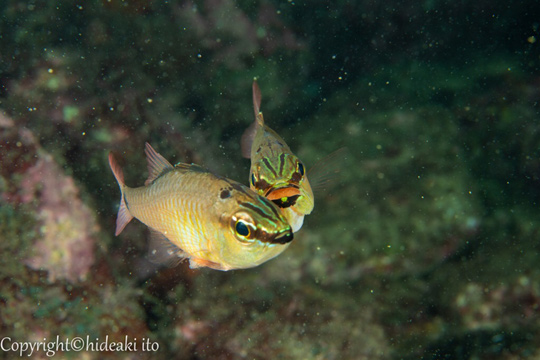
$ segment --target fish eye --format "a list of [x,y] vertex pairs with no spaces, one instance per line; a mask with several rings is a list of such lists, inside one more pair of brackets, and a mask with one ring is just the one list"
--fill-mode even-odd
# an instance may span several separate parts
[[251,179],[251,183],[254,187],[255,186],[256,180],[255,176],[252,172]]
[[299,175],[304,176],[305,171],[304,167],[302,163],[298,162],[297,167],[297,171],[301,174]]
[[235,225],[235,230],[238,235],[244,237],[248,237],[250,234],[251,233],[250,229],[246,223],[242,220],[238,220]]

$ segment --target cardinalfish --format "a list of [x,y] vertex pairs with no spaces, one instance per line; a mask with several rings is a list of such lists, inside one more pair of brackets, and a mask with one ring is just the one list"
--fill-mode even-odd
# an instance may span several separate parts
[[310,214],[314,207],[314,195],[307,177],[305,165],[295,156],[286,143],[276,132],[265,125],[263,115],[260,111],[261,99],[261,93],[257,83],[253,82],[252,90],[255,120],[242,136],[242,155],[247,158],[251,158],[251,164],[249,181],[251,189],[275,203],[282,211],[295,233],[302,227],[305,215]]
[[[153,245],[161,243],[165,248],[166,257],[158,256],[154,259],[163,262],[174,260],[189,259],[191,268],[206,267],[224,271],[228,270],[254,267],[278,255],[288,247],[293,237],[292,230],[286,219],[274,203],[257,194],[244,185],[214,174],[197,165],[180,163],[173,166],[147,143],[145,150],[149,175],[143,187],[131,188],[125,185],[123,173],[110,152],[109,157],[109,164],[121,190],[121,200],[116,225],[116,235],[119,235],[132,218],[136,218],[151,229]],[[150,247],[151,255],[164,250]]]

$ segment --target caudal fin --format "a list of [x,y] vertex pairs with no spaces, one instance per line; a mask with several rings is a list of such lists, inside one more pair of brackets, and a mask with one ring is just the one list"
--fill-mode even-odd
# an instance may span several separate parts
[[127,205],[125,201],[125,197],[124,192],[125,187],[123,171],[117,163],[111,151],[109,154],[109,164],[112,171],[119,185],[121,192],[121,198],[120,205],[117,218],[115,235],[118,236],[133,217],[129,211]]

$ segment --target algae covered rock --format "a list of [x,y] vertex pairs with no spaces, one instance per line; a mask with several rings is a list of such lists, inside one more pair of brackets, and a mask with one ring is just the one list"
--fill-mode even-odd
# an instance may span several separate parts
[[27,205],[25,209],[32,209],[37,225],[35,242],[33,246],[33,255],[24,259],[24,263],[36,270],[47,271],[50,282],[65,280],[73,283],[86,279],[94,260],[95,243],[98,226],[93,212],[81,201],[78,190],[72,177],[68,176],[47,152],[40,147],[31,131],[23,128],[17,128],[13,123],[3,127],[2,134],[2,173],[7,186],[1,196],[14,206]]

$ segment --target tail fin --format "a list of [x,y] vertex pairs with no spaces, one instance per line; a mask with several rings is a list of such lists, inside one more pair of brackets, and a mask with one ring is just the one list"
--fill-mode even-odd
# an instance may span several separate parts
[[116,224],[116,228],[115,235],[118,236],[122,232],[125,227],[133,218],[133,217],[129,211],[127,205],[125,201],[124,191],[125,187],[123,171],[117,163],[111,151],[109,154],[109,164],[112,171],[119,185],[121,192],[121,199]]

